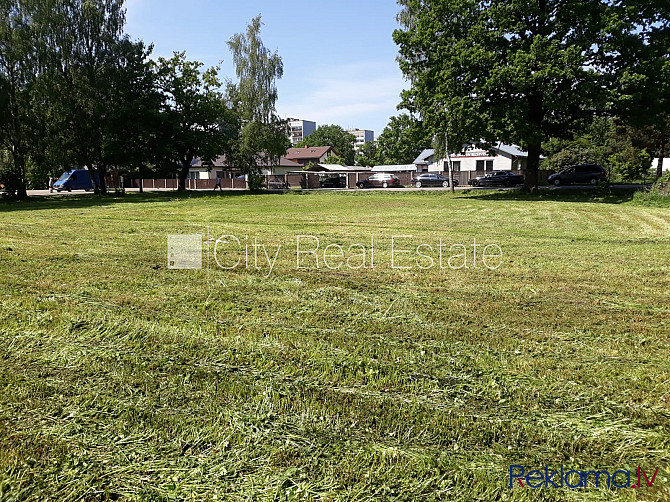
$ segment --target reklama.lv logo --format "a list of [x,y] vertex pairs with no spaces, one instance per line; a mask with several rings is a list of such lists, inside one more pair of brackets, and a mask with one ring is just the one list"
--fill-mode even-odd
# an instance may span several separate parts
[[541,488],[560,488],[564,487],[575,488],[599,487],[601,482],[606,483],[608,488],[643,488],[642,481],[646,482],[648,487],[652,487],[659,469],[657,467],[650,481],[642,466],[637,466],[637,484],[631,485],[631,472],[627,470],[618,470],[611,474],[608,470],[595,471],[597,470],[586,471],[570,470],[566,472],[561,464],[560,470],[550,472],[549,466],[545,466],[544,471],[538,470],[532,470],[526,473],[525,467],[518,465],[510,465],[509,476],[510,489],[514,486],[514,479],[520,487]]

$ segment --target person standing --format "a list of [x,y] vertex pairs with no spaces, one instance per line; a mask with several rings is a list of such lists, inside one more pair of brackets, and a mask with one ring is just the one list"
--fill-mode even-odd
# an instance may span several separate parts
[[54,183],[53,178],[51,175],[49,178],[48,185],[50,194],[51,193],[53,193],[53,187]]

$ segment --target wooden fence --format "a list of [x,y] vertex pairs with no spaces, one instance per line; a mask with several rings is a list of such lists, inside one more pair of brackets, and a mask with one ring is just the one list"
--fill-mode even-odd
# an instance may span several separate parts
[[[265,186],[269,189],[287,189],[292,188],[315,189],[321,188],[321,175],[311,172],[280,175],[265,175]],[[172,190],[177,189],[177,179],[143,179],[143,189],[152,190],[163,189]],[[327,173],[334,177],[340,176],[346,178],[346,188],[355,188],[358,182],[366,179],[375,173],[369,172],[349,172],[347,173]],[[215,185],[215,179],[186,179],[186,188],[193,190],[213,190]],[[484,176],[487,172],[481,171],[452,172],[452,177],[457,180],[460,186],[468,186],[468,180],[480,176]],[[247,189],[247,183],[244,178],[221,178],[221,189]],[[395,174],[403,186],[411,186],[411,180],[418,172],[399,172]],[[539,184],[546,183],[548,176],[554,172],[550,170],[539,170]],[[125,180],[126,188],[139,188],[139,180]],[[525,176],[525,171],[514,171]],[[437,174],[447,175],[447,172]]]

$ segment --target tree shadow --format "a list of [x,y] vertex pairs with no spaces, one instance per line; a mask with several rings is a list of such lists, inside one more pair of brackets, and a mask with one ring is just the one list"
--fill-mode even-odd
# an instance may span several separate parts
[[9,199],[0,199],[0,212],[64,209],[77,209],[106,206],[127,203],[142,203],[171,202],[177,200],[184,200],[208,198],[234,197],[270,194],[264,191],[258,192],[243,190],[214,191],[188,191],[184,192],[170,191],[161,192],[153,191],[141,193],[135,192],[128,192],[124,194],[110,193],[106,195],[98,195],[87,193],[79,194],[63,194],[43,196],[32,196],[25,200]]
[[589,203],[620,204],[632,201],[639,188],[596,187],[594,188],[580,188],[542,189],[535,193],[526,193],[519,190],[490,190],[482,191],[464,191],[462,197],[481,200],[522,201],[534,202],[541,201],[575,203]]

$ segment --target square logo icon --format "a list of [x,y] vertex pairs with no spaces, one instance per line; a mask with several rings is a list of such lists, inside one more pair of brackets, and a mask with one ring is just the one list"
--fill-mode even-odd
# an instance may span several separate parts
[[168,235],[167,258],[167,263],[168,269],[202,269],[202,236],[199,234],[194,234],[190,235]]

